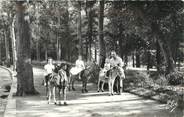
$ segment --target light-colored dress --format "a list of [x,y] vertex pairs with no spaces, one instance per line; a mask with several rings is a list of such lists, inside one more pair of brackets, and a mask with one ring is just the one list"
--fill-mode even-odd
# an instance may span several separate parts
[[83,61],[78,59],[76,62],[76,66],[71,68],[70,72],[72,75],[76,75],[80,73],[81,71],[85,69],[85,66]]

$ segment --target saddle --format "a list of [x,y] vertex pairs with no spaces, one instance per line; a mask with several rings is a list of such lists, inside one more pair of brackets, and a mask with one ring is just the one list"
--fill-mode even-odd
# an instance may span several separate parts
[[49,81],[50,81],[50,85],[51,84],[57,85],[57,79],[59,79],[59,75],[56,73],[52,73],[52,75]]
[[67,77],[66,71],[65,71],[62,69],[61,68],[58,72],[58,74],[60,77],[60,82],[63,82],[64,80],[67,81],[68,80]]

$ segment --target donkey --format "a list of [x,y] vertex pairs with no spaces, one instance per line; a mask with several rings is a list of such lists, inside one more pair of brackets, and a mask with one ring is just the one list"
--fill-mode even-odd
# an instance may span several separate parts
[[[101,69],[99,73],[98,79],[98,83],[97,87],[98,87],[97,91],[100,92],[100,89],[103,93],[104,91],[104,84],[107,83],[108,83],[108,76],[106,75],[108,71],[104,69]],[[102,83],[101,88],[100,85],[101,81]]]
[[[114,87],[115,80],[118,78],[120,78],[118,84],[116,85],[118,94],[122,95],[121,94],[121,88],[123,88],[123,79],[125,79],[125,74],[123,73],[122,75],[119,68],[118,67],[114,67],[110,69],[109,79],[108,79],[109,93],[110,97],[112,95],[114,95],[113,87]],[[122,87],[119,88],[119,86],[122,82]]]
[[[82,93],[88,92],[87,87],[88,80],[93,76],[96,76],[93,74],[96,74],[96,72],[99,72],[99,67],[96,63],[92,62],[93,63],[88,64],[86,68],[80,73],[81,77],[80,75],[82,83]],[[69,87],[69,92],[71,87],[72,87],[72,90],[75,91],[74,84],[75,81],[80,79],[77,78],[79,78],[79,74],[75,75],[72,75],[70,72],[70,76],[69,80],[70,78]]]
[[63,95],[64,105],[67,105],[66,100],[66,95],[68,82],[68,78],[66,74],[66,71],[64,70],[66,66],[64,64],[63,68],[64,67],[63,69],[62,66],[59,67],[55,69],[50,78],[48,81],[48,104],[50,104],[52,95],[53,97],[54,103],[57,104],[56,97],[56,87],[58,90],[58,98],[59,96],[58,100],[60,106],[61,104],[61,92]]

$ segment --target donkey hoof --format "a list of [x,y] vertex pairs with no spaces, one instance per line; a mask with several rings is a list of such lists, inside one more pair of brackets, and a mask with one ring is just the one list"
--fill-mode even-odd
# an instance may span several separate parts
[[66,107],[68,105],[65,101],[64,104]]
[[104,90],[101,91],[104,92]]
[[58,105],[61,106],[62,106],[61,102],[60,101]]
[[57,102],[54,102],[55,105],[57,105]]
[[98,89],[97,92],[100,92]]
[[86,88],[85,90],[86,94],[88,91]]

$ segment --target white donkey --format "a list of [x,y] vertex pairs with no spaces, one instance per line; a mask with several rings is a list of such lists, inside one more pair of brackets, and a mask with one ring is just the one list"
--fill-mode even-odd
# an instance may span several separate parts
[[59,73],[53,73],[51,77],[48,82],[48,104],[50,103],[52,95],[53,97],[54,103],[57,104],[56,98],[55,93],[56,95],[56,88],[58,88],[59,102],[59,106],[61,103],[61,92],[63,95],[64,101],[64,105],[67,105],[66,100],[66,93],[68,82],[68,78],[65,71],[63,69],[59,69],[58,72]]
[[113,89],[116,78],[118,77],[121,79],[119,80],[120,88],[118,90],[119,94],[121,94],[121,88],[123,88],[123,79],[125,79],[125,75],[123,71],[123,74],[118,67],[115,67],[111,68],[108,81],[109,91],[109,95],[114,95],[114,93]]
[[[101,88],[102,93],[103,91],[104,93],[104,84],[107,83],[108,83],[108,77],[106,76],[107,70],[105,69],[101,69],[99,73],[98,86],[97,92],[98,91],[99,92]],[[102,84],[100,88],[100,86],[100,82],[102,82]]]

